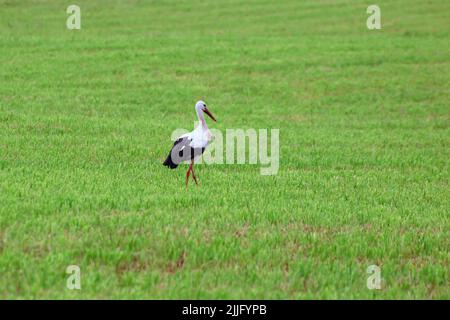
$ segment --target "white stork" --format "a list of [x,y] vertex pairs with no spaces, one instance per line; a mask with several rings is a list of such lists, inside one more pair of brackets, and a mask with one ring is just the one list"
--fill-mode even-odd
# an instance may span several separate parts
[[216,120],[209,110],[204,102],[200,100],[196,103],[195,108],[199,122],[199,124],[195,130],[179,137],[175,142],[168,156],[163,164],[171,169],[175,169],[182,161],[190,161],[190,165],[186,174],[186,188],[188,185],[189,177],[191,172],[196,185],[198,185],[197,179],[193,170],[193,165],[196,158],[202,155],[211,138],[211,134],[206,123],[203,113],[206,113],[212,120],[216,122]]

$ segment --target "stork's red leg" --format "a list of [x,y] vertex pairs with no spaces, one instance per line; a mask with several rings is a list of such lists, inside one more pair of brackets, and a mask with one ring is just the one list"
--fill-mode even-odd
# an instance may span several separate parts
[[193,167],[194,161],[191,161],[191,165],[190,166],[193,178],[196,184],[197,186],[198,184],[197,179],[194,172]]
[[191,169],[192,163],[189,167],[189,168],[186,174],[186,187],[188,187],[189,176],[192,168]]

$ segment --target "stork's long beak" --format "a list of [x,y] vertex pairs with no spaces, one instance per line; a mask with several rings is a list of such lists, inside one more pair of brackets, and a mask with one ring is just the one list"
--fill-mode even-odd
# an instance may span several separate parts
[[203,110],[214,122],[217,122],[215,118],[209,110],[205,107]]

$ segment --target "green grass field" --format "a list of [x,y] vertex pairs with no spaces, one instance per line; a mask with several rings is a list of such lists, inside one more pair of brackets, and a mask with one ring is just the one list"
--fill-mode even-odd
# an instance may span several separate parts
[[[448,184],[450,149],[450,2],[446,0],[428,1],[380,1],[382,30],[366,29],[368,1],[236,1],[32,1],[0,0],[0,298],[137,298],[160,299],[172,298],[363,299],[449,299],[450,193]],[[203,97],[219,122],[208,122],[210,128],[280,128],[280,168],[277,175],[261,176],[260,165],[196,165],[200,186],[185,188],[185,164],[173,172],[161,165],[171,146],[170,134],[177,128],[193,129],[195,101]],[[67,6],[74,3],[81,7],[81,30],[66,29]],[[66,266],[77,265],[81,268],[81,290],[66,289]],[[369,290],[366,285],[368,265],[381,267],[382,290]]]

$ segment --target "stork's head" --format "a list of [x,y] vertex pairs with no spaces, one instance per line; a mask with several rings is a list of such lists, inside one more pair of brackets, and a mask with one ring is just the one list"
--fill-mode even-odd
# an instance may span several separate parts
[[201,100],[199,100],[196,104],[195,109],[198,115],[199,114],[202,112],[206,113],[215,123],[216,121],[216,120],[210,111],[209,111],[205,102]]

